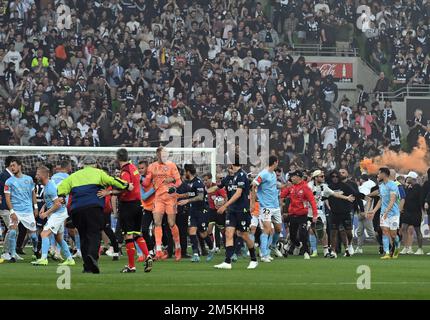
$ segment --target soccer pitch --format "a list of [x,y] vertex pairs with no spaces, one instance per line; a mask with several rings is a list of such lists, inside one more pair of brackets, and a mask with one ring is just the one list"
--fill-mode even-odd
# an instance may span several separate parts
[[[178,263],[172,260],[156,262],[151,273],[144,273],[142,264],[137,266],[138,271],[133,274],[123,274],[119,272],[128,259],[124,257],[115,262],[105,256],[101,257],[100,265],[101,275],[82,274],[81,260],[77,260],[77,265],[71,268],[71,289],[57,289],[57,263],[53,261],[46,267],[35,267],[30,264],[29,248],[26,260],[14,264],[6,263],[0,264],[0,299],[164,299],[228,299],[372,299],[430,299],[430,256],[401,256],[396,260],[380,260],[375,246],[366,246],[364,255],[356,255],[349,258],[326,259],[321,256],[310,260],[304,260],[302,256],[291,256],[274,260],[272,263],[261,263],[256,270],[246,270],[249,258],[240,258],[233,266],[233,270],[214,270],[213,265],[223,260],[223,254],[218,254],[211,263],[206,263],[203,258],[201,263],[194,263],[184,260]],[[357,268],[362,265],[370,267],[370,289],[357,289],[357,281],[362,273],[357,273]]]

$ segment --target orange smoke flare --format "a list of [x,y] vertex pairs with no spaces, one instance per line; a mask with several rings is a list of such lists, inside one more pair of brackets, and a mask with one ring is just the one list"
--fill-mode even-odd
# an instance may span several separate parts
[[418,142],[418,146],[414,148],[412,152],[408,153],[401,151],[397,153],[391,150],[386,149],[382,155],[371,159],[365,157],[360,163],[361,169],[369,174],[376,174],[380,167],[387,167],[392,168],[399,172],[406,173],[410,171],[414,171],[421,174],[425,174],[430,165],[430,160],[428,156],[428,151],[425,139],[424,137],[419,137]]

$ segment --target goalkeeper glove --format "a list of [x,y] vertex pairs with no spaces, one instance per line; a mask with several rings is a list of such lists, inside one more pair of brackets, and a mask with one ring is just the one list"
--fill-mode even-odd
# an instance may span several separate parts
[[176,193],[176,187],[169,187],[168,192],[168,194]]

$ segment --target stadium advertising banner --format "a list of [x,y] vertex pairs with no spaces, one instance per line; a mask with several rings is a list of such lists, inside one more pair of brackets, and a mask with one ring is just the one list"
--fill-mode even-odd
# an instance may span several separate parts
[[353,83],[353,63],[337,62],[328,62],[306,61],[306,65],[310,67],[314,63],[316,63],[319,70],[320,70],[322,77],[325,77],[329,75],[333,76],[335,82],[349,83]]

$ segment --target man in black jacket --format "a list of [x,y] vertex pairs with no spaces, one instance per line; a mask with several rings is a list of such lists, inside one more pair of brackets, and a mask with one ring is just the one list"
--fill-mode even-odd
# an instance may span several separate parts
[[[346,249],[344,257],[350,257],[350,248],[352,248],[352,218],[351,213],[354,208],[354,204],[346,200],[331,197],[328,199],[331,212],[331,228],[330,235],[332,251],[330,257],[333,258],[337,258],[336,248],[337,246],[338,232],[340,231],[340,235],[342,242]],[[342,172],[342,176],[338,171],[333,171],[330,175],[331,183],[330,181],[329,187],[335,192],[341,192],[345,196],[353,195],[354,196],[358,196],[358,189],[356,192],[347,182],[346,184],[345,172]],[[340,230],[341,225],[344,230]]]
[[422,205],[423,191],[421,186],[417,182],[418,174],[412,171],[406,176],[406,188],[405,186],[406,195],[404,207],[404,212],[401,217],[402,225],[401,223],[404,247],[400,254],[412,254],[413,231],[415,231],[417,237],[418,249],[415,253],[415,255],[423,255],[424,253],[422,248],[423,242],[423,236],[421,232],[422,212]]

